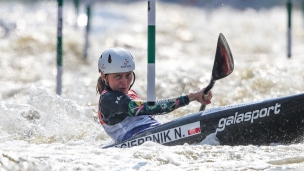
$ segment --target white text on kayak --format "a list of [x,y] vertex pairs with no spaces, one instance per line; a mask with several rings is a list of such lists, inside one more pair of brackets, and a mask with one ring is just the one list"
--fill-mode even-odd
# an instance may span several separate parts
[[267,117],[272,113],[275,114],[279,114],[280,112],[280,110],[281,104],[276,103],[276,105],[267,107],[257,110],[250,111],[242,113],[240,113],[236,112],[234,116],[230,116],[226,118],[221,118],[219,121],[217,131],[221,131],[225,130],[226,126],[227,126],[240,123],[243,122],[250,121],[252,124],[256,119],[260,118]]

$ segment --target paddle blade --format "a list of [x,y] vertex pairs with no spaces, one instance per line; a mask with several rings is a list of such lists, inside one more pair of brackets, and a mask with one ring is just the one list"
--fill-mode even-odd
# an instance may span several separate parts
[[225,77],[229,75],[233,72],[234,67],[234,63],[232,54],[228,44],[223,34],[221,32],[218,38],[218,39],[216,52],[214,64],[212,72],[212,78],[215,80],[217,80]]
[[[213,87],[215,83],[215,81],[223,78],[229,75],[233,72],[234,68],[234,63],[232,54],[228,44],[223,34],[221,32],[218,38],[217,46],[214,63],[212,73],[212,77],[209,84],[205,89],[204,91],[204,95],[208,95],[207,94]],[[205,110],[206,106],[207,105],[201,105],[199,111],[201,111]]]

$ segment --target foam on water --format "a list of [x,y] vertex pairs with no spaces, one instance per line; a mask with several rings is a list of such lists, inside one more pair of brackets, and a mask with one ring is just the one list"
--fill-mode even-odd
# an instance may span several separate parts
[[[113,142],[102,129],[96,118],[98,95],[96,95],[95,87],[99,74],[97,70],[97,59],[104,49],[114,46],[121,46],[130,50],[136,61],[136,82],[134,88],[142,98],[146,99],[146,87],[147,63],[146,54],[147,28],[146,3],[141,2],[128,4],[106,3],[96,3],[93,8],[92,28],[88,61],[83,61],[84,27],[74,28],[74,11],[71,4],[64,3],[63,56],[63,88],[61,96],[56,95],[56,40],[57,6],[55,0],[28,4],[13,2],[1,2],[0,9],[1,13],[0,20],[10,29],[7,34],[0,30],[0,52],[0,88],[0,170],[162,170],[166,169],[175,170],[299,170],[304,169],[304,143],[285,145],[274,144],[270,146],[220,146],[215,134],[210,135],[200,144],[169,147],[150,142],[128,149],[99,149],[100,145],[105,145]],[[296,9],[293,13],[293,39],[292,60],[286,57],[286,42],[287,18],[285,8],[280,7],[258,10],[248,9],[244,11],[236,10],[227,7],[205,10],[198,8],[157,2],[157,21],[156,90],[156,94],[159,99],[179,96],[205,87],[210,79],[218,34],[224,34],[231,48],[235,63],[235,70],[230,76],[217,82],[213,90],[213,102],[208,108],[244,103],[303,92],[304,72],[302,65],[304,61],[304,37],[302,12]],[[162,123],[197,111],[200,105],[196,103],[191,104],[170,114],[156,117]]]
[[65,142],[72,140],[83,140],[90,141],[105,138],[104,133],[100,128],[97,123],[95,116],[95,112],[93,107],[86,107],[80,106],[74,101],[67,99],[65,99],[49,91],[42,87],[33,87],[30,92],[28,100],[26,104],[15,104],[1,103],[1,116],[4,118],[0,121],[1,129],[1,133],[7,137],[1,140],[3,141],[15,139],[24,140],[34,143],[42,143]]

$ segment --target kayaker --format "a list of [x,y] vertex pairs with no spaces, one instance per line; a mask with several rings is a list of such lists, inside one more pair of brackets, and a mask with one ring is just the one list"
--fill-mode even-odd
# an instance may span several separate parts
[[175,98],[156,100],[154,106],[149,106],[146,101],[141,99],[134,90],[130,89],[135,81],[135,75],[134,71],[135,67],[135,63],[133,57],[130,52],[122,48],[109,48],[103,52],[98,61],[98,68],[100,75],[96,88],[97,93],[100,94],[98,116],[101,124],[108,135],[116,142],[121,142],[144,130],[158,126],[160,123],[151,116],[155,115],[159,115],[168,113],[180,107],[187,105],[192,101],[197,101],[202,104],[206,105],[211,103],[212,94],[211,90],[206,97],[203,96],[203,90],[202,90]]

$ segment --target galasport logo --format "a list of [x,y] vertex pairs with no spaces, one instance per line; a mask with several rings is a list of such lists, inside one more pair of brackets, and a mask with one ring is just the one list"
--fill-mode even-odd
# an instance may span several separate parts
[[123,68],[130,68],[132,66],[127,64],[129,64],[129,62],[126,58],[123,66],[120,67]]
[[275,105],[251,111],[243,112],[245,113],[240,113],[236,112],[234,116],[230,116],[226,118],[221,118],[219,121],[217,131],[221,131],[225,130],[226,126],[232,125],[244,122],[248,122],[249,120],[252,124],[256,119],[260,118],[267,117],[271,114],[279,114],[280,112],[280,110],[281,104],[276,103]]
[[115,147],[122,148],[137,146],[142,144],[147,141],[158,142],[156,143],[163,144],[168,143],[174,141],[184,138],[192,136],[201,133],[200,125],[200,121],[199,121],[185,125],[177,127],[162,131],[152,134],[139,138],[132,140],[131,140],[115,145]]

